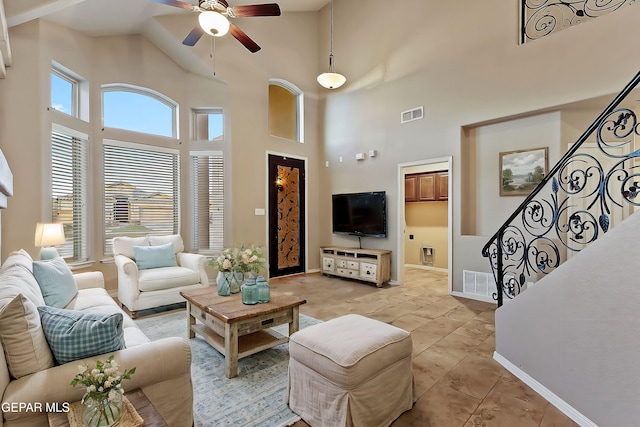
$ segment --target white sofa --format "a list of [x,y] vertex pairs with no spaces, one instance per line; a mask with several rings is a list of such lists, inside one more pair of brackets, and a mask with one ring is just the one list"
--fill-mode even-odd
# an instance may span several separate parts
[[[113,239],[113,246],[114,258],[118,274],[118,299],[130,312],[131,317],[135,318],[137,311],[185,301],[178,292],[185,290],[209,286],[206,270],[206,257],[202,255],[184,252],[184,244],[180,235],[169,235],[170,236],[117,237]],[[164,245],[172,243],[177,265],[173,266],[147,269],[140,269],[136,263],[135,250],[136,245],[143,247]]]
[[[82,273],[74,275],[78,290],[77,295],[63,308],[95,313],[122,313],[125,349],[57,365],[47,343],[36,306],[44,305],[44,299],[32,271],[32,258],[22,249],[10,255],[0,269],[0,333],[2,350],[0,354],[0,392],[2,396],[0,426],[47,426],[46,405],[69,403],[80,400],[85,391],[81,387],[74,388],[69,384],[78,371],[77,365],[95,366],[95,359],[106,360],[112,353],[117,361],[125,370],[136,366],[136,373],[122,385],[125,390],[141,389],[170,426],[193,426],[193,395],[190,370],[191,354],[189,343],[183,338],[171,337],[151,342],[108,294],[104,288],[104,280],[101,272]],[[20,404],[27,404],[26,409],[16,410]],[[20,300],[19,310],[11,309]],[[15,344],[16,338],[21,340],[20,347]]]

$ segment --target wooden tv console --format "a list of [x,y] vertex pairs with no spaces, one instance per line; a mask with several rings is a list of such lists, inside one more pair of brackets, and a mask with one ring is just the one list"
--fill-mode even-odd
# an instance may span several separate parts
[[383,283],[389,281],[391,272],[390,266],[391,262],[391,250],[372,250],[341,247],[320,247],[321,265],[321,270],[323,274],[332,275],[366,281],[375,283],[377,287],[381,287]]

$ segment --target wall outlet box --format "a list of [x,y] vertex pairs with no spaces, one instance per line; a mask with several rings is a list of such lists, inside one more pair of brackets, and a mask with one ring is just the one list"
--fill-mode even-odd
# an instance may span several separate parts
[[376,157],[377,155],[377,150],[369,150],[368,155],[369,153],[369,157]]
[[356,157],[355,155],[356,160],[364,160],[365,158],[365,154],[363,153],[356,153]]
[[265,214],[265,209],[263,208],[256,208],[255,211],[255,215],[258,216],[264,216]]

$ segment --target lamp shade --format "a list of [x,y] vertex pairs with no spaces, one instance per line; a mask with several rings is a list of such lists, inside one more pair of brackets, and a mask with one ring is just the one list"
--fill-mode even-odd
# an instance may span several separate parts
[[224,16],[217,12],[211,11],[206,11],[199,14],[199,22],[201,27],[203,31],[212,36],[220,37],[226,35],[229,30],[230,26],[228,19]]
[[64,233],[63,224],[59,223],[37,223],[36,231],[35,236],[35,246],[41,247],[44,246],[52,246],[61,244],[65,243],[65,238]]
[[333,72],[321,73],[317,78],[318,83],[324,87],[328,89],[333,89],[338,88],[343,85],[346,81],[346,77],[338,73]]

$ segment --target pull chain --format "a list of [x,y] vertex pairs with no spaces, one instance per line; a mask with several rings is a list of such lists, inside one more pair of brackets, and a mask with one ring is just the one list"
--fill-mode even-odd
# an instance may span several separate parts
[[213,74],[214,78],[216,76],[215,63],[215,58],[214,54],[215,50],[215,37],[210,37],[211,40],[210,45],[210,57],[212,61],[213,67]]

